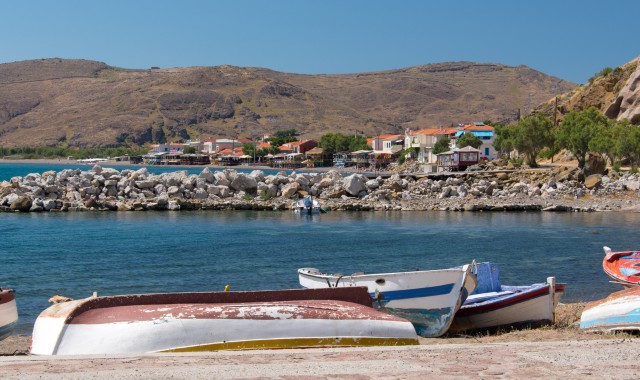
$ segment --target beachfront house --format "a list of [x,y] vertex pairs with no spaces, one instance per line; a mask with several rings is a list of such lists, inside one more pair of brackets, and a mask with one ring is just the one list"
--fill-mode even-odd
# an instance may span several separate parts
[[480,157],[480,150],[469,146],[462,148],[457,148],[450,151],[444,152],[437,155],[437,163],[438,171],[464,171],[467,167],[478,164]]
[[437,164],[437,156],[433,153],[433,149],[437,141],[446,138],[454,139],[457,129],[449,127],[450,128],[432,128],[413,131],[408,129],[405,132],[404,149],[416,148],[418,152],[416,158],[418,162],[426,164]]
[[314,148],[318,146],[317,141],[308,139],[310,140],[295,141],[286,143],[279,147],[281,152],[294,153],[304,154]]
[[495,138],[495,131],[494,127],[480,123],[475,123],[470,125],[465,125],[459,128],[455,134],[456,139],[461,137],[464,133],[471,133],[476,136],[482,141],[482,145],[479,147],[481,159],[492,160],[496,158],[498,154],[493,145]]

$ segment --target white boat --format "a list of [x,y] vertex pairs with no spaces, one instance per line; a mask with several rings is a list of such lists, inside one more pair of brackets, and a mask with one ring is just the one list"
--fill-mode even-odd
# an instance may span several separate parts
[[465,265],[461,267],[438,270],[370,274],[358,273],[348,276],[321,273],[317,268],[302,268],[298,270],[300,284],[306,288],[331,288],[363,286],[367,288],[370,295],[374,300],[374,305],[393,314],[410,320],[414,325],[418,334],[425,337],[435,337],[443,335],[448,329],[456,312],[469,294],[475,289],[476,283],[475,277],[470,271],[470,265]]
[[300,214],[318,214],[323,211],[318,201],[313,199],[309,194],[302,199],[298,200],[293,207],[294,212]]
[[640,286],[635,286],[624,290],[613,293],[606,298],[588,304],[582,312],[580,323],[580,328],[589,331],[601,331],[605,332],[622,331],[640,331]]
[[0,341],[11,335],[18,321],[18,314],[14,291],[12,289],[0,288]]
[[473,270],[478,280],[478,285],[474,293],[469,296],[458,311],[450,328],[450,332],[457,332],[510,326],[514,327],[527,326],[537,326],[555,323],[555,309],[565,289],[566,284],[556,284],[555,277],[548,277],[546,282],[524,286],[513,286],[501,285],[497,264],[489,263],[478,263]]
[[306,347],[396,345],[418,344],[418,338],[410,322],[375,310],[365,288],[359,288],[354,291],[347,289],[290,290],[243,292],[171,293],[92,297],[53,305],[40,314],[34,325],[31,354],[38,355],[137,354],[160,352],[190,352],[235,349],[291,348]]

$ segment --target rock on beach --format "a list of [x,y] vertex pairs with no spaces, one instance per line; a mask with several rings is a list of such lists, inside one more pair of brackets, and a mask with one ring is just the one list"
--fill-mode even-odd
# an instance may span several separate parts
[[326,210],[374,211],[392,211],[444,210],[449,211],[587,211],[620,210],[634,207],[640,204],[640,179],[634,174],[594,174],[587,177],[577,168],[554,168],[543,170],[512,170],[489,163],[484,169],[458,173],[436,174],[397,173],[387,176],[368,177],[360,173],[344,174],[335,170],[310,173],[295,172],[266,175],[261,169],[246,173],[228,169],[212,172],[207,166],[198,174],[188,174],[185,170],[152,175],[145,168],[118,170],[97,165],[87,171],[66,169],[59,172],[32,173],[0,183],[0,211],[13,212],[99,211],[190,210],[286,210],[291,208],[295,201],[308,194],[315,196]]

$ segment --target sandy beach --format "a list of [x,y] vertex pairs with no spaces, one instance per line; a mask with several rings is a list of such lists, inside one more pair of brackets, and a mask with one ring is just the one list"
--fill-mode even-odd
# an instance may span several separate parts
[[62,357],[8,356],[0,357],[0,377],[4,379],[131,379],[162,379],[166,378],[187,379],[205,378],[210,379],[355,379],[498,378],[628,379],[634,378],[638,368],[637,357],[640,347],[640,338],[621,337],[606,339],[594,334],[597,339],[540,341],[534,342],[517,340],[498,343],[480,343],[471,338],[465,339],[463,343],[447,343],[431,344],[427,341],[418,346],[361,348],[329,348],[261,351],[232,351],[192,354],[156,354],[121,356],[84,356]]
[[422,339],[419,346],[389,347],[371,347],[236,351],[188,354],[163,354],[51,357],[28,356],[29,336],[11,336],[0,343],[0,379],[158,379],[162,378],[197,379],[350,379],[503,378],[626,379],[635,378],[638,369],[637,358],[640,347],[640,339],[637,335],[621,334],[598,334],[582,332],[576,326],[584,303],[559,304],[556,325],[541,328],[426,339]]

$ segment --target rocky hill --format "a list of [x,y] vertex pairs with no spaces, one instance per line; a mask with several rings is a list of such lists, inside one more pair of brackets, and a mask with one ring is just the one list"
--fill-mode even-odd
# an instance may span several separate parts
[[134,70],[112,67],[104,63],[84,60],[44,59],[0,64],[0,146],[112,147],[218,136],[253,137],[278,130],[294,128],[305,137],[313,138],[329,132],[376,134],[486,120],[509,122],[551,98],[576,88],[575,84],[546,75],[524,66],[512,67],[503,65],[462,62],[433,64],[388,71],[339,75],[306,75],[277,72],[268,69],[225,66]]
[[640,64],[640,56],[625,65],[612,69],[604,70],[593,78],[585,85],[578,87],[567,93],[557,97],[557,101],[553,99],[541,105],[534,110],[543,112],[551,117],[555,114],[556,120],[561,121],[566,114],[572,111],[580,111],[593,106],[597,108],[608,118],[618,120],[627,119],[634,124],[640,124]]

